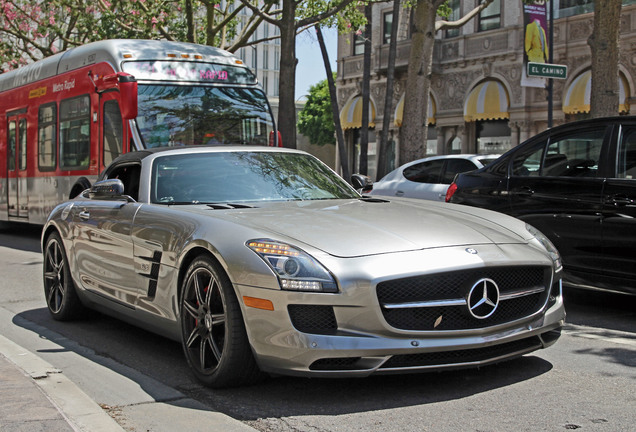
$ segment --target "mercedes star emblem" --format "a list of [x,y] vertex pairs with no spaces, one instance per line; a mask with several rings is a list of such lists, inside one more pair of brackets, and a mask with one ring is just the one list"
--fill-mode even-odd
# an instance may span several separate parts
[[485,319],[491,316],[497,308],[499,303],[499,289],[497,285],[492,279],[486,278],[482,278],[473,285],[468,294],[467,303],[469,313],[474,317],[478,319]]

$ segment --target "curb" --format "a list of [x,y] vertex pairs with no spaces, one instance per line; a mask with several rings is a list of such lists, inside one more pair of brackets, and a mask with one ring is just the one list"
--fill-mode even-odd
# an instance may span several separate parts
[[43,392],[49,400],[73,430],[91,432],[116,432],[125,430],[113,419],[95,402],[61,372],[39,357],[10,340],[0,334],[0,354],[29,376],[33,381]]

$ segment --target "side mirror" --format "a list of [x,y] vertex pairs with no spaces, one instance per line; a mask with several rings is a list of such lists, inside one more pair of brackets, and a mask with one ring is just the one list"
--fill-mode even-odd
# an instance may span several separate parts
[[119,72],[104,76],[96,80],[95,85],[98,92],[103,92],[116,89],[120,92],[120,107],[123,120],[128,120],[136,118],[138,113],[138,85],[134,76],[124,72]]
[[115,200],[118,199],[127,199],[124,195],[124,186],[121,180],[117,179],[110,179],[97,182],[90,188],[89,195],[91,199]]
[[356,190],[361,193],[366,193],[370,192],[373,188],[373,181],[368,176],[360,174],[353,174],[351,178],[351,183]]
[[136,118],[138,113],[138,87],[137,82],[134,76],[122,72],[118,74],[119,78],[119,87],[121,99],[121,105],[122,117],[127,120]]

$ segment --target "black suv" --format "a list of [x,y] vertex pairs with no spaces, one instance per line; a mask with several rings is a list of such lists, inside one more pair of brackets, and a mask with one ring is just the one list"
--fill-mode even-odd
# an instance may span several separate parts
[[536,227],[550,238],[562,255],[567,282],[576,286],[636,294],[636,155],[636,117],[626,116],[573,122],[544,131],[509,151],[486,167],[469,173],[459,174],[447,192],[446,201],[480,207],[503,212],[523,220]]

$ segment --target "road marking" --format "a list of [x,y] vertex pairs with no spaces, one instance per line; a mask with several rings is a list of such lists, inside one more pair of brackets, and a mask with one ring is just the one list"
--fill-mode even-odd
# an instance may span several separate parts
[[571,336],[597,340],[613,343],[632,346],[636,347],[636,334],[628,332],[606,329],[599,329],[591,327],[569,324],[564,325],[564,333]]

